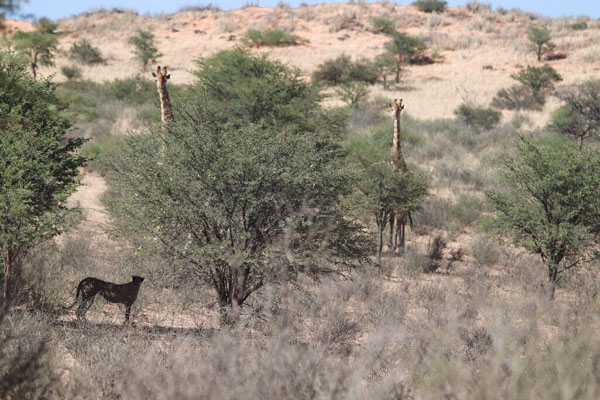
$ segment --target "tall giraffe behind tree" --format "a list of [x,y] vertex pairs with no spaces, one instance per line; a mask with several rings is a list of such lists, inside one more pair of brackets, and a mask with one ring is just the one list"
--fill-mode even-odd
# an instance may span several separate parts
[[157,89],[159,96],[161,107],[161,120],[164,127],[169,123],[173,121],[173,115],[172,108],[166,83],[170,76],[167,71],[167,67],[161,68],[159,65],[155,74],[153,71],[152,76],[156,78],[157,84]]
[[[393,145],[392,149],[394,157],[393,164],[394,168],[398,170],[402,173],[408,172],[408,168],[402,153],[401,120],[401,113],[404,108],[403,100],[394,99],[392,106],[394,118],[394,128]],[[405,246],[405,230],[407,222],[410,218],[409,212],[401,211],[396,211],[390,214],[390,234],[389,249],[391,253],[394,253],[398,247],[402,252]],[[395,226],[396,231],[393,230]]]

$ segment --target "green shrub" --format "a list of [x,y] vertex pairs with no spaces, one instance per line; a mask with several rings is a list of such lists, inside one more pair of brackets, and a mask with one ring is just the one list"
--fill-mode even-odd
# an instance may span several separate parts
[[349,73],[351,61],[351,57],[343,54],[332,60],[327,60],[323,63],[319,65],[312,75],[313,81],[320,81],[329,84],[336,85],[346,79]]
[[68,58],[73,61],[83,64],[89,65],[100,64],[104,63],[106,61],[102,58],[100,50],[96,47],[93,47],[86,39],[82,39],[81,41],[73,43],[68,53]]
[[372,20],[373,30],[378,33],[390,34],[395,31],[395,25],[394,21],[391,20],[383,17],[373,17]]
[[541,67],[535,67],[527,66],[527,68],[522,70],[516,74],[512,74],[511,77],[519,82],[531,91],[532,96],[541,101],[546,94],[554,89],[554,83],[562,80],[561,76],[553,67],[546,65]]
[[503,160],[501,178],[504,185],[502,190],[487,191],[487,196],[496,215],[487,224],[488,230],[502,239],[508,239],[515,245],[523,248],[532,254],[538,255],[547,268],[548,286],[548,296],[552,299],[557,285],[568,270],[579,265],[582,261],[597,256],[593,239],[600,223],[600,209],[598,200],[600,196],[600,176],[597,172],[600,168],[600,152],[592,148],[584,147],[580,149],[560,137],[537,144],[529,142],[522,138],[522,143],[515,154]]
[[499,123],[502,116],[501,112],[490,108],[483,108],[467,104],[463,104],[455,110],[455,114],[459,120],[462,120],[467,126],[475,128],[488,130],[496,127]]
[[441,0],[418,0],[412,3],[419,11],[428,13],[437,12],[441,13],[445,11],[447,5],[447,1]]
[[500,89],[490,104],[495,108],[510,110],[519,110],[523,109],[528,110],[541,110],[545,102],[540,103],[539,99],[536,99],[527,88],[521,85],[517,85],[507,89]]
[[508,89],[501,89],[492,101],[492,106],[503,109],[520,109],[541,110],[545,102],[545,96],[549,93],[554,90],[554,83],[562,80],[561,75],[550,66],[535,67],[527,66],[527,68],[522,70],[516,74],[510,76],[522,84]]
[[241,41],[246,45],[250,47],[275,46],[277,47],[292,46],[302,44],[308,41],[299,37],[299,36],[290,34],[280,29],[273,29],[260,31],[255,29],[248,29]]
[[[338,118],[327,112],[327,121],[323,121],[324,114],[312,104],[321,99],[318,88],[302,79],[300,70],[289,68],[287,65],[269,60],[266,55],[254,56],[245,48],[236,48],[231,50],[221,51],[207,58],[201,58],[194,61],[198,68],[194,73],[198,83],[190,89],[182,102],[201,102],[204,109],[210,107],[214,108],[212,112],[232,124],[236,123],[259,122],[265,126],[279,125],[284,120],[286,129],[298,129],[302,132],[306,129],[315,129],[314,125],[318,125],[326,129],[331,123],[330,118]],[[290,98],[294,100],[293,105],[290,104]],[[294,113],[289,112],[293,109]]]
[[73,80],[80,79],[82,76],[82,72],[80,68],[76,66],[62,66],[61,71],[65,77],[69,80]]
[[108,153],[117,151],[119,147],[123,145],[123,140],[124,139],[110,135],[108,136],[100,137],[93,141],[86,143],[81,149],[81,153],[88,161],[86,167],[88,170],[97,171],[101,173],[106,173],[108,169],[105,163],[100,162],[103,155]]
[[378,72],[377,67],[375,63],[366,58],[361,58],[349,64],[348,79],[352,81],[363,82],[367,83],[372,84],[376,83],[378,79]]
[[460,193],[455,204],[452,205],[449,210],[449,215],[455,222],[458,228],[462,228],[472,226],[480,217],[484,209],[484,203],[477,195],[467,192],[465,193]]
[[140,104],[151,101],[156,97],[156,87],[152,81],[144,79],[139,76],[133,78],[117,79],[109,83],[106,87],[107,94],[111,97],[120,100],[126,100]]
[[336,90],[336,93],[341,99],[344,102],[350,107],[357,107],[367,99],[369,92],[367,85],[362,82],[346,81],[342,82]]
[[353,62],[349,56],[343,54],[335,59],[326,61],[318,66],[312,77],[313,81],[320,81],[332,85],[336,85],[340,83],[349,81],[362,82],[373,84],[378,80],[379,72],[375,63],[365,58],[359,59]]

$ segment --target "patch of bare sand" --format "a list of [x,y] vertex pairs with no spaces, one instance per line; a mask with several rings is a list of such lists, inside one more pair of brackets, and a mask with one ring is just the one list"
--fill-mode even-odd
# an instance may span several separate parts
[[108,215],[104,206],[101,201],[102,196],[106,190],[107,186],[106,182],[102,176],[94,172],[86,171],[83,176],[82,184],[74,194],[70,198],[69,203],[72,205],[78,204],[85,214],[85,222],[92,226],[100,228],[106,225],[109,220]]

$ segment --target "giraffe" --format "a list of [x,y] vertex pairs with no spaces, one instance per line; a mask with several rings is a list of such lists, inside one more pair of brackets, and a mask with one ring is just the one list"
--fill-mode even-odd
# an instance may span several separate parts
[[[401,113],[404,108],[403,100],[394,99],[392,106],[394,117],[394,131],[392,152],[394,157],[393,164],[394,169],[398,169],[402,173],[408,172],[408,168],[402,153],[401,130]],[[405,245],[405,230],[407,222],[411,218],[409,212],[397,211],[390,214],[390,239],[389,244],[390,252],[394,253],[398,247],[403,252]],[[394,231],[394,226],[396,226],[396,231]]]
[[166,85],[167,80],[170,79],[170,74],[167,73],[167,67],[164,67],[161,72],[161,68],[162,67],[158,66],[156,73],[152,72],[152,76],[156,78],[157,84],[157,90],[159,95],[161,107],[161,120],[164,128],[168,123],[173,122],[173,113],[168,91]]

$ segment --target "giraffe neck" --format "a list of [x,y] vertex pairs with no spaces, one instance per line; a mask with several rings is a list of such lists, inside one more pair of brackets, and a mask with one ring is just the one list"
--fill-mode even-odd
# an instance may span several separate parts
[[161,120],[163,124],[166,124],[173,121],[173,114],[169,96],[166,86],[166,84],[162,84],[159,82],[157,82],[157,88],[160,100],[161,108]]
[[394,123],[393,149],[395,159],[395,163],[403,172],[407,170],[407,167],[402,153],[401,134],[400,113],[398,110],[395,114]]

